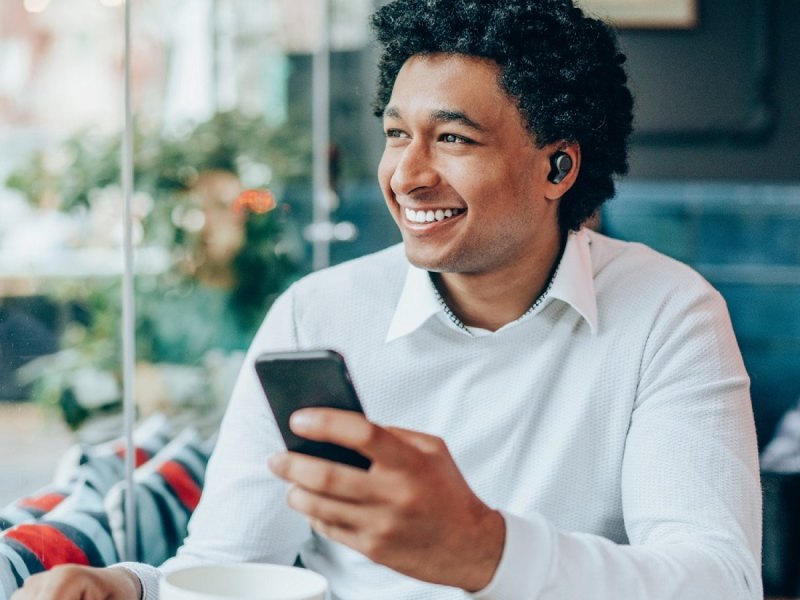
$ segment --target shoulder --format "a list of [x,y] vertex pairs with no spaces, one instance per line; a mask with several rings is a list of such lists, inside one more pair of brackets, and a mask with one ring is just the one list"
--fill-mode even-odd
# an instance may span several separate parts
[[592,233],[590,239],[596,301],[601,326],[614,331],[628,341],[637,336],[656,347],[677,331],[690,325],[695,328],[692,335],[698,337],[712,335],[720,339],[731,339],[732,334],[727,304],[719,292],[700,274],[689,266],[639,243],[623,241]]
[[591,250],[600,323],[616,342],[619,352],[636,358],[640,374],[640,391],[663,381],[664,373],[671,373],[675,380],[687,380],[692,373],[709,381],[711,377],[744,379],[746,375],[726,304],[720,293],[703,277],[693,269],[642,244],[617,240],[591,233]]
[[378,324],[377,319],[388,318],[393,312],[403,287],[409,266],[401,243],[372,254],[312,273],[295,283],[289,291],[292,297],[294,318],[301,330],[307,328],[325,330],[333,330],[339,327],[366,326]]
[[716,291],[703,276],[689,266],[638,242],[630,242],[612,238],[590,231],[587,235],[591,248],[592,264],[598,294],[635,294],[642,302],[650,298],[654,300],[675,294],[685,296],[716,295]]
[[328,296],[341,296],[345,297],[363,293],[376,286],[402,287],[408,266],[401,243],[377,252],[311,273],[297,282],[293,286],[296,299],[313,301],[321,292]]

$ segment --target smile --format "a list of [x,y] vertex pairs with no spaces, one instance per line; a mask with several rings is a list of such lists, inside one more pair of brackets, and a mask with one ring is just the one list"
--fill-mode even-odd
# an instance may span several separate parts
[[408,221],[415,223],[424,223],[439,222],[458,215],[464,212],[464,209],[454,208],[432,210],[423,211],[406,208],[404,213]]

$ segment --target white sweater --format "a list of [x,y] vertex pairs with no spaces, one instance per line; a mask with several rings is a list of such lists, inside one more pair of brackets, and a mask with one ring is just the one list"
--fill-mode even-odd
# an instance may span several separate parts
[[[475,493],[505,515],[507,533],[503,558],[491,584],[474,598],[497,600],[595,599],[700,600],[761,600],[760,560],[761,512],[756,442],[746,375],[722,297],[692,270],[647,248],[584,231],[571,235],[547,300],[531,314],[492,333],[470,337],[445,318],[425,272],[408,265],[400,246],[307,276],[278,299],[255,338],[232,397],[186,544],[161,572],[202,562],[259,561],[292,563],[299,551],[306,566],[328,577],[335,597],[342,600],[452,600],[470,597],[462,590],[422,583],[375,564],[359,554],[312,532],[305,518],[286,507],[286,486],[269,472],[265,459],[283,447],[253,370],[253,357],[267,349],[332,348],[345,355],[367,415],[377,423],[414,429],[442,437]],[[157,569],[128,564],[144,581],[147,600],[157,599]]]

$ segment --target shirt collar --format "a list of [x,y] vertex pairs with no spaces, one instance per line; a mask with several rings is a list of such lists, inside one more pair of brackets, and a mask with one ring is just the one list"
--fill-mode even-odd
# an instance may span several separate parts
[[[589,235],[583,229],[578,232],[570,232],[558,270],[548,295],[550,299],[559,299],[573,307],[588,323],[592,332],[596,334],[598,325],[598,317],[591,259]],[[414,332],[433,316],[443,310],[435,296],[428,272],[409,264],[406,279],[387,333],[385,341],[389,342]],[[549,303],[545,301],[539,310]]]
[[593,334],[598,332],[598,313],[591,253],[591,237],[584,228],[576,232],[570,232],[558,270],[549,293],[549,298],[563,300],[579,313],[587,322]]
[[400,295],[385,341],[389,342],[413,332],[431,317],[443,310],[433,291],[428,271],[409,265],[404,286]]

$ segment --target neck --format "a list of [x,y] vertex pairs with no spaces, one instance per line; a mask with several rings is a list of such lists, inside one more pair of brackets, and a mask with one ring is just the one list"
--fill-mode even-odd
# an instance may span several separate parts
[[494,331],[521,317],[546,290],[561,258],[567,235],[563,234],[554,244],[547,247],[539,256],[533,257],[529,261],[519,262],[504,268],[485,273],[433,273],[433,281],[447,305],[464,325]]

